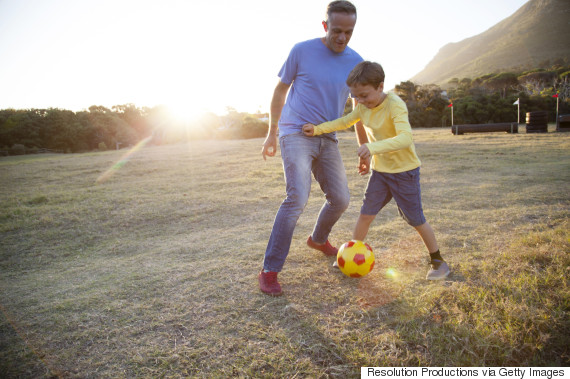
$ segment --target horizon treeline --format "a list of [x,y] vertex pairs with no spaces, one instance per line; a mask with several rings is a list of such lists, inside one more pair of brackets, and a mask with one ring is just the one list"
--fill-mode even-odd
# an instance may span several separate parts
[[188,140],[254,138],[267,133],[267,114],[258,114],[240,113],[230,107],[226,107],[227,115],[219,116],[213,113],[205,113],[193,120],[181,120],[172,115],[166,106],[146,107],[138,107],[132,103],[107,107],[94,105],[83,111],[75,112],[59,108],[18,110],[14,109],[0,109],[0,155],[17,155],[42,152],[71,153],[116,149],[132,146],[146,138],[151,137],[151,144],[168,144]]
[[[267,114],[257,114],[241,113],[230,107],[226,108],[226,114],[222,116],[207,112],[193,121],[182,121],[171,116],[165,106],[150,107],[138,107],[133,104],[123,104],[109,108],[93,105],[87,110],[76,112],[59,108],[41,109],[0,109],[0,155],[12,155],[50,151],[54,152],[71,153],[122,148],[134,145],[141,140],[152,136],[151,143],[164,144],[203,139],[240,139],[265,137],[268,125]],[[570,68],[557,65],[547,69],[539,69],[518,73],[507,72],[486,75],[474,79],[466,78],[454,78],[443,86],[432,84],[421,85],[408,81],[396,85],[394,91],[406,102],[412,127],[443,127],[451,125],[450,103],[454,108],[454,125],[508,122],[516,122],[518,106],[512,104],[519,98],[520,104],[520,122],[525,123],[525,112],[548,111],[548,122],[555,122],[557,99],[552,95],[559,94],[559,114],[570,113]],[[346,113],[352,109],[351,103],[347,102]]]
[[506,72],[485,75],[474,79],[468,78],[453,78],[442,87],[434,84],[418,85],[410,81],[402,82],[395,87],[395,92],[406,102],[412,127],[434,127],[451,126],[451,113],[449,106],[452,102],[454,113],[454,125],[511,122],[516,122],[518,109],[513,103],[519,99],[520,107],[520,122],[524,124],[526,112],[548,111],[548,122],[556,122],[556,108],[557,100],[552,96],[559,94],[559,114],[570,113],[570,66],[555,65],[548,69],[537,69],[520,73]]

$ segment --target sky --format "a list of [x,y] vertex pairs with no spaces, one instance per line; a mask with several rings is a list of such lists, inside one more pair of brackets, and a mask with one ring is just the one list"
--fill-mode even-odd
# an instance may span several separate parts
[[[139,107],[163,105],[189,117],[208,111],[223,115],[229,106],[240,112],[268,112],[273,90],[278,81],[277,74],[294,43],[324,36],[322,23],[329,0],[154,0],[0,0],[0,109],[57,108],[78,111],[97,105],[108,107],[130,103]],[[518,10],[528,0],[398,0],[353,0],[358,12],[358,20],[350,44],[364,59],[379,62],[386,72],[385,89],[390,89],[421,71],[444,45],[480,34]]]

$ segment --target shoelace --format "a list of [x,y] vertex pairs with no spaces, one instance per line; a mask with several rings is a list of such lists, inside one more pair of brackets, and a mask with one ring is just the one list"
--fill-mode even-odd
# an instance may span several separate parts
[[440,269],[439,268],[443,262],[443,261],[436,259],[434,259],[429,262],[434,270]]

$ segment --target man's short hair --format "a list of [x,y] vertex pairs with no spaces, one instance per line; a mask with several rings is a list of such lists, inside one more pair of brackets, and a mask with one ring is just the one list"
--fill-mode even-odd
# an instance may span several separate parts
[[377,63],[369,61],[362,61],[354,67],[347,78],[346,83],[349,87],[359,84],[360,85],[372,85],[376,90],[383,81],[384,83],[385,76],[384,71],[381,65]]
[[344,13],[350,15],[354,14],[356,16],[357,13],[356,8],[351,2],[344,0],[338,1],[333,1],[327,5],[326,20],[324,21],[328,22],[329,18],[331,17],[332,13]]

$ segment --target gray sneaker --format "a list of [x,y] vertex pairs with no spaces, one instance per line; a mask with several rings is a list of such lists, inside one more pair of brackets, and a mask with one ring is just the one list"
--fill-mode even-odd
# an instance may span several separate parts
[[446,278],[450,273],[449,267],[446,262],[439,260],[434,259],[431,263],[431,267],[427,274],[426,279],[429,280],[441,280]]

